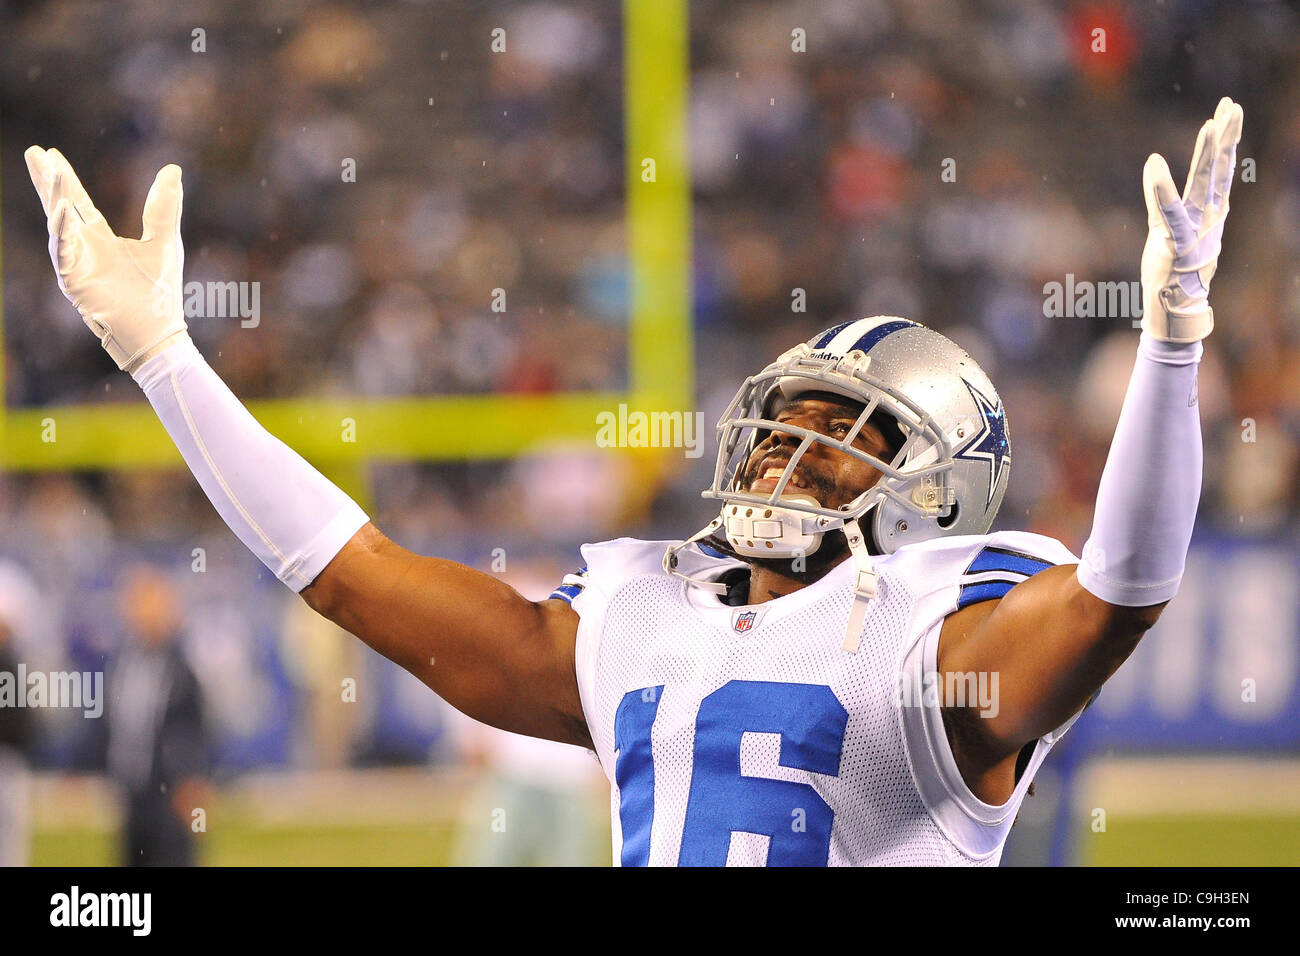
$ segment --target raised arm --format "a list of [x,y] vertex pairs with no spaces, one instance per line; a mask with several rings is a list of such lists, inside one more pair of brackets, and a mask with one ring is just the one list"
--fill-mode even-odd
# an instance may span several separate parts
[[945,708],[945,721],[960,769],[982,799],[993,803],[1009,795],[1017,753],[1028,743],[1060,726],[1079,711],[1133,650],[1179,587],[1201,490],[1202,452],[1196,387],[1202,340],[1214,328],[1207,290],[1216,268],[1242,125],[1242,109],[1226,97],[1200,131],[1183,195],[1179,196],[1164,158],[1154,154],[1146,162],[1143,179],[1150,231],[1142,259],[1144,314],[1135,367],[1099,487],[1092,531],[1079,565],[1049,569],[1013,587],[1000,602],[971,605],[948,617],[941,636],[938,665],[941,673],[998,672],[999,699],[996,716],[979,717],[972,708]]
[[507,730],[590,746],[578,695],[573,659],[578,616],[564,601],[529,602],[497,579],[449,561],[419,557],[395,545],[373,527],[360,507],[292,450],[262,428],[207,364],[188,335],[182,305],[181,170],[170,164],[159,173],[145,202],[142,239],[130,240],[114,235],[61,153],[32,146],[25,156],[47,217],[51,255],[60,287],[115,361],[137,381],[211,502],[232,530],[277,577],[316,609],[407,669],[470,716]]
[[578,615],[565,600],[529,601],[499,579],[452,561],[417,555],[392,542],[368,522],[301,594],[313,608],[416,676],[460,711],[487,724],[518,733],[592,747],[578,693],[574,656]]

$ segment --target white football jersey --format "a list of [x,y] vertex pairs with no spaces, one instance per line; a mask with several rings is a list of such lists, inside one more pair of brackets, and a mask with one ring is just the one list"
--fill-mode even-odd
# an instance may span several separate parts
[[[983,803],[964,784],[947,743],[934,677],[940,628],[946,615],[967,604],[1002,596],[1016,583],[1052,565],[1077,563],[1078,559],[1055,539],[1023,532],[933,539],[875,559],[879,591],[869,605],[857,654],[841,650],[852,599],[852,561],[847,559],[810,586],[766,603],[731,608],[716,595],[664,573],[661,563],[668,542],[623,538],[581,547],[586,564],[552,595],[569,600],[580,616],[576,649],[578,683],[587,724],[611,788],[615,865],[996,865],[1022,799],[1043,758],[1079,715],[1039,740],[1011,798],[1001,807]],[[716,577],[743,563],[694,546],[680,553],[679,571]],[[996,686],[982,686],[971,693],[992,692],[987,703],[996,702]]]

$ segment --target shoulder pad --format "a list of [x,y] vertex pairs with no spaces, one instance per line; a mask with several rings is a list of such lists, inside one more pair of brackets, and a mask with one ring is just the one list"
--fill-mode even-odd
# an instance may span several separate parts
[[1002,598],[1017,584],[1048,568],[1063,564],[1077,563],[1078,559],[1056,539],[1026,532],[999,532],[984,536],[982,544],[974,550],[961,572],[961,586],[958,608],[983,601]]
[[1056,539],[1024,531],[1005,531],[991,534],[942,537],[906,546],[883,560],[882,565],[912,581],[921,583],[926,591],[956,583],[960,585],[959,608],[981,601],[1003,597],[1014,585],[1049,567],[1078,563],[1078,558]]

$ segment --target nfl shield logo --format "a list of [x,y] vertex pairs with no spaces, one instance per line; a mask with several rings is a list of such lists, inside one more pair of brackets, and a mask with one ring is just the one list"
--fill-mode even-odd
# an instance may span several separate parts
[[734,625],[735,632],[744,632],[752,628],[757,615],[756,611],[751,610],[739,614],[736,619]]

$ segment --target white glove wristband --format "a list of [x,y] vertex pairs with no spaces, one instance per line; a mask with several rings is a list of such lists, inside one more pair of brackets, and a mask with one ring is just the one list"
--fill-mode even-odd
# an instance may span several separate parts
[[202,357],[186,332],[137,368],[133,374],[207,496],[235,535],[283,582],[297,593],[310,583],[368,519],[360,507],[295,452],[259,425]]

